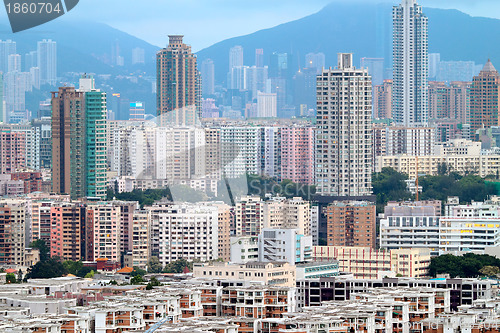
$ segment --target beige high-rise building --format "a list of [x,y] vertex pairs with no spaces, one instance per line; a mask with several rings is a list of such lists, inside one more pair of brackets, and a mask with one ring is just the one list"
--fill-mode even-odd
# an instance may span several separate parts
[[27,201],[20,199],[5,199],[0,201],[0,264],[5,265],[24,265],[24,251],[26,246],[25,235],[26,225],[28,216]]
[[367,70],[354,68],[352,54],[340,53],[338,57],[338,68],[324,70],[317,78],[317,113],[316,156],[316,176],[317,194],[324,196],[366,196],[372,193],[371,179],[372,175],[372,147],[373,143],[371,130],[372,108],[372,82]]
[[484,127],[488,128],[492,126],[498,126],[500,123],[500,75],[489,59],[488,60],[481,72],[473,78],[470,95],[470,116],[471,132],[474,133],[478,129]]
[[470,124],[470,96],[471,82],[455,81],[450,83],[450,99],[449,97],[450,105],[450,118],[459,120],[463,124]]
[[457,120],[462,124],[468,124],[470,116],[470,91],[471,83],[469,82],[454,81],[448,85],[444,82],[429,82],[429,110],[431,119],[441,119],[445,118]]
[[151,255],[149,243],[150,243],[150,232],[151,212],[148,210],[138,210],[133,213],[132,230],[131,229],[132,235],[132,250],[131,248],[132,258],[130,267],[134,267],[136,266],[145,269],[147,266],[148,261]]
[[207,203],[208,206],[212,206],[217,207],[218,211],[218,258],[226,262],[230,261],[231,257],[231,226],[234,219],[234,215],[232,209],[232,207],[228,205],[221,202],[214,202],[212,203]]
[[194,125],[201,116],[201,76],[197,68],[197,60],[196,55],[191,52],[191,46],[184,44],[182,35],[169,35],[169,45],[157,53],[157,114],[160,118],[160,124]]
[[205,167],[207,177],[214,179],[221,179],[221,164],[220,157],[221,159],[220,134],[220,129],[216,128],[205,128],[205,141],[206,139],[205,150],[206,158]]
[[311,216],[310,203],[299,197],[296,197],[291,199],[279,198],[274,198],[264,203],[263,212],[264,228],[283,229],[298,229],[298,234],[306,236],[311,236]]
[[373,87],[373,117],[377,119],[388,119],[392,118],[392,80],[384,80],[383,85],[378,85]]
[[450,105],[449,100],[450,94],[450,90],[445,82],[429,82],[429,90],[428,94],[429,98],[429,113],[431,119],[436,119],[449,118]]
[[235,214],[235,232],[236,236],[257,236],[261,231],[264,226],[263,211],[264,202],[257,196],[243,196],[241,200],[236,203]]

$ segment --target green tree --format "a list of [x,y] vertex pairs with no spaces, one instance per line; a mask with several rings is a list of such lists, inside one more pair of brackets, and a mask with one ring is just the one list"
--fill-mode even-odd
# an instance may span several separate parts
[[158,258],[159,257],[153,256],[149,259],[149,260],[147,265],[149,274],[150,273],[159,273],[162,271],[163,267]]
[[17,282],[15,274],[11,273],[8,273],[6,276],[6,283],[8,284],[12,284]]
[[488,276],[497,276],[499,273],[500,275],[500,268],[495,266],[485,266],[480,269],[480,273],[483,275]]
[[150,290],[154,288],[153,287],[157,286],[161,286],[161,283],[154,277],[152,277],[146,287],[146,290]]
[[28,269],[28,273],[26,275],[25,279],[44,278],[51,278],[64,276],[68,273],[64,266],[60,260],[60,259],[56,257],[52,257],[45,261],[41,261],[36,264]]
[[49,256],[49,252],[50,250],[45,241],[46,240],[38,239],[30,244],[30,247],[39,250],[40,261],[44,261],[48,260]]
[[184,269],[187,268],[192,271],[192,263],[189,263],[187,260],[183,259],[179,259],[179,260],[169,263],[164,267],[163,272],[166,273],[183,273]]
[[95,273],[92,269],[91,271],[87,273],[84,277],[84,278],[88,278],[92,279],[94,277]]
[[456,256],[449,254],[432,258],[429,268],[429,274],[434,277],[440,274],[448,274],[453,278],[457,277],[466,278],[477,277],[485,274],[484,272],[490,272],[493,270],[500,269],[500,259],[487,255],[479,255],[471,253],[467,253],[462,256]]
[[131,284],[134,285],[138,285],[143,283],[144,281],[142,277],[143,276],[138,275],[131,277]]
[[133,268],[134,270],[132,271],[130,275],[133,277],[137,276],[141,276],[141,277],[145,275],[147,272],[144,270],[138,267],[134,266]]
[[399,201],[413,198],[412,194],[408,190],[405,182],[408,178],[408,176],[391,168],[383,168],[380,173],[374,173],[372,177],[372,182],[373,192],[377,198],[377,210],[379,213],[383,212],[384,206],[390,201]]
[[80,261],[76,261],[66,260],[68,261],[64,261],[63,264],[64,268],[66,269],[68,273],[76,276],[78,273],[83,267],[83,263]]

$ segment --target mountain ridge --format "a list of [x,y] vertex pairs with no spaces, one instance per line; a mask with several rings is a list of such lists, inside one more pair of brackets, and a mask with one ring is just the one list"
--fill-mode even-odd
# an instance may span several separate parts
[[[386,68],[390,68],[392,59],[392,4],[365,4],[331,3],[316,13],[299,19],[257,31],[253,33],[224,40],[197,52],[199,63],[208,58],[213,59],[216,67],[216,82],[224,82],[227,73],[229,48],[235,45],[244,46],[244,65],[253,65],[255,48],[263,48],[266,65],[272,51],[292,53],[292,65],[297,69],[303,65],[306,52],[323,52],[326,56],[326,66],[335,66],[337,52],[355,52],[355,62],[359,63],[360,57],[375,57],[384,58]],[[500,32],[500,20],[492,18],[475,17],[455,9],[440,9],[424,7],[423,11],[429,18],[429,53],[441,53],[442,60],[472,60],[481,65],[489,57],[495,62],[500,63],[500,44],[491,42]]]

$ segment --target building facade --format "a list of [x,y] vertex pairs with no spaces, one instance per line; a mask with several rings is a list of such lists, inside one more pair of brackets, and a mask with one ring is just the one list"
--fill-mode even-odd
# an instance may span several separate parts
[[316,146],[316,174],[317,194],[325,196],[365,196],[371,194],[372,152],[372,135],[371,128],[372,106],[372,88],[371,79],[366,70],[354,68],[352,54],[338,54],[338,68],[325,70],[317,77],[317,123]]

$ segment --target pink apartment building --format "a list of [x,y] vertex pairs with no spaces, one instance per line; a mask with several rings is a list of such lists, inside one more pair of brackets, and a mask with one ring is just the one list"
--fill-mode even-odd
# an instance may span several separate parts
[[281,129],[281,157],[282,179],[289,179],[296,183],[311,185],[315,184],[314,159],[315,161],[314,152],[315,141],[314,136],[314,129],[311,127],[287,127]]

